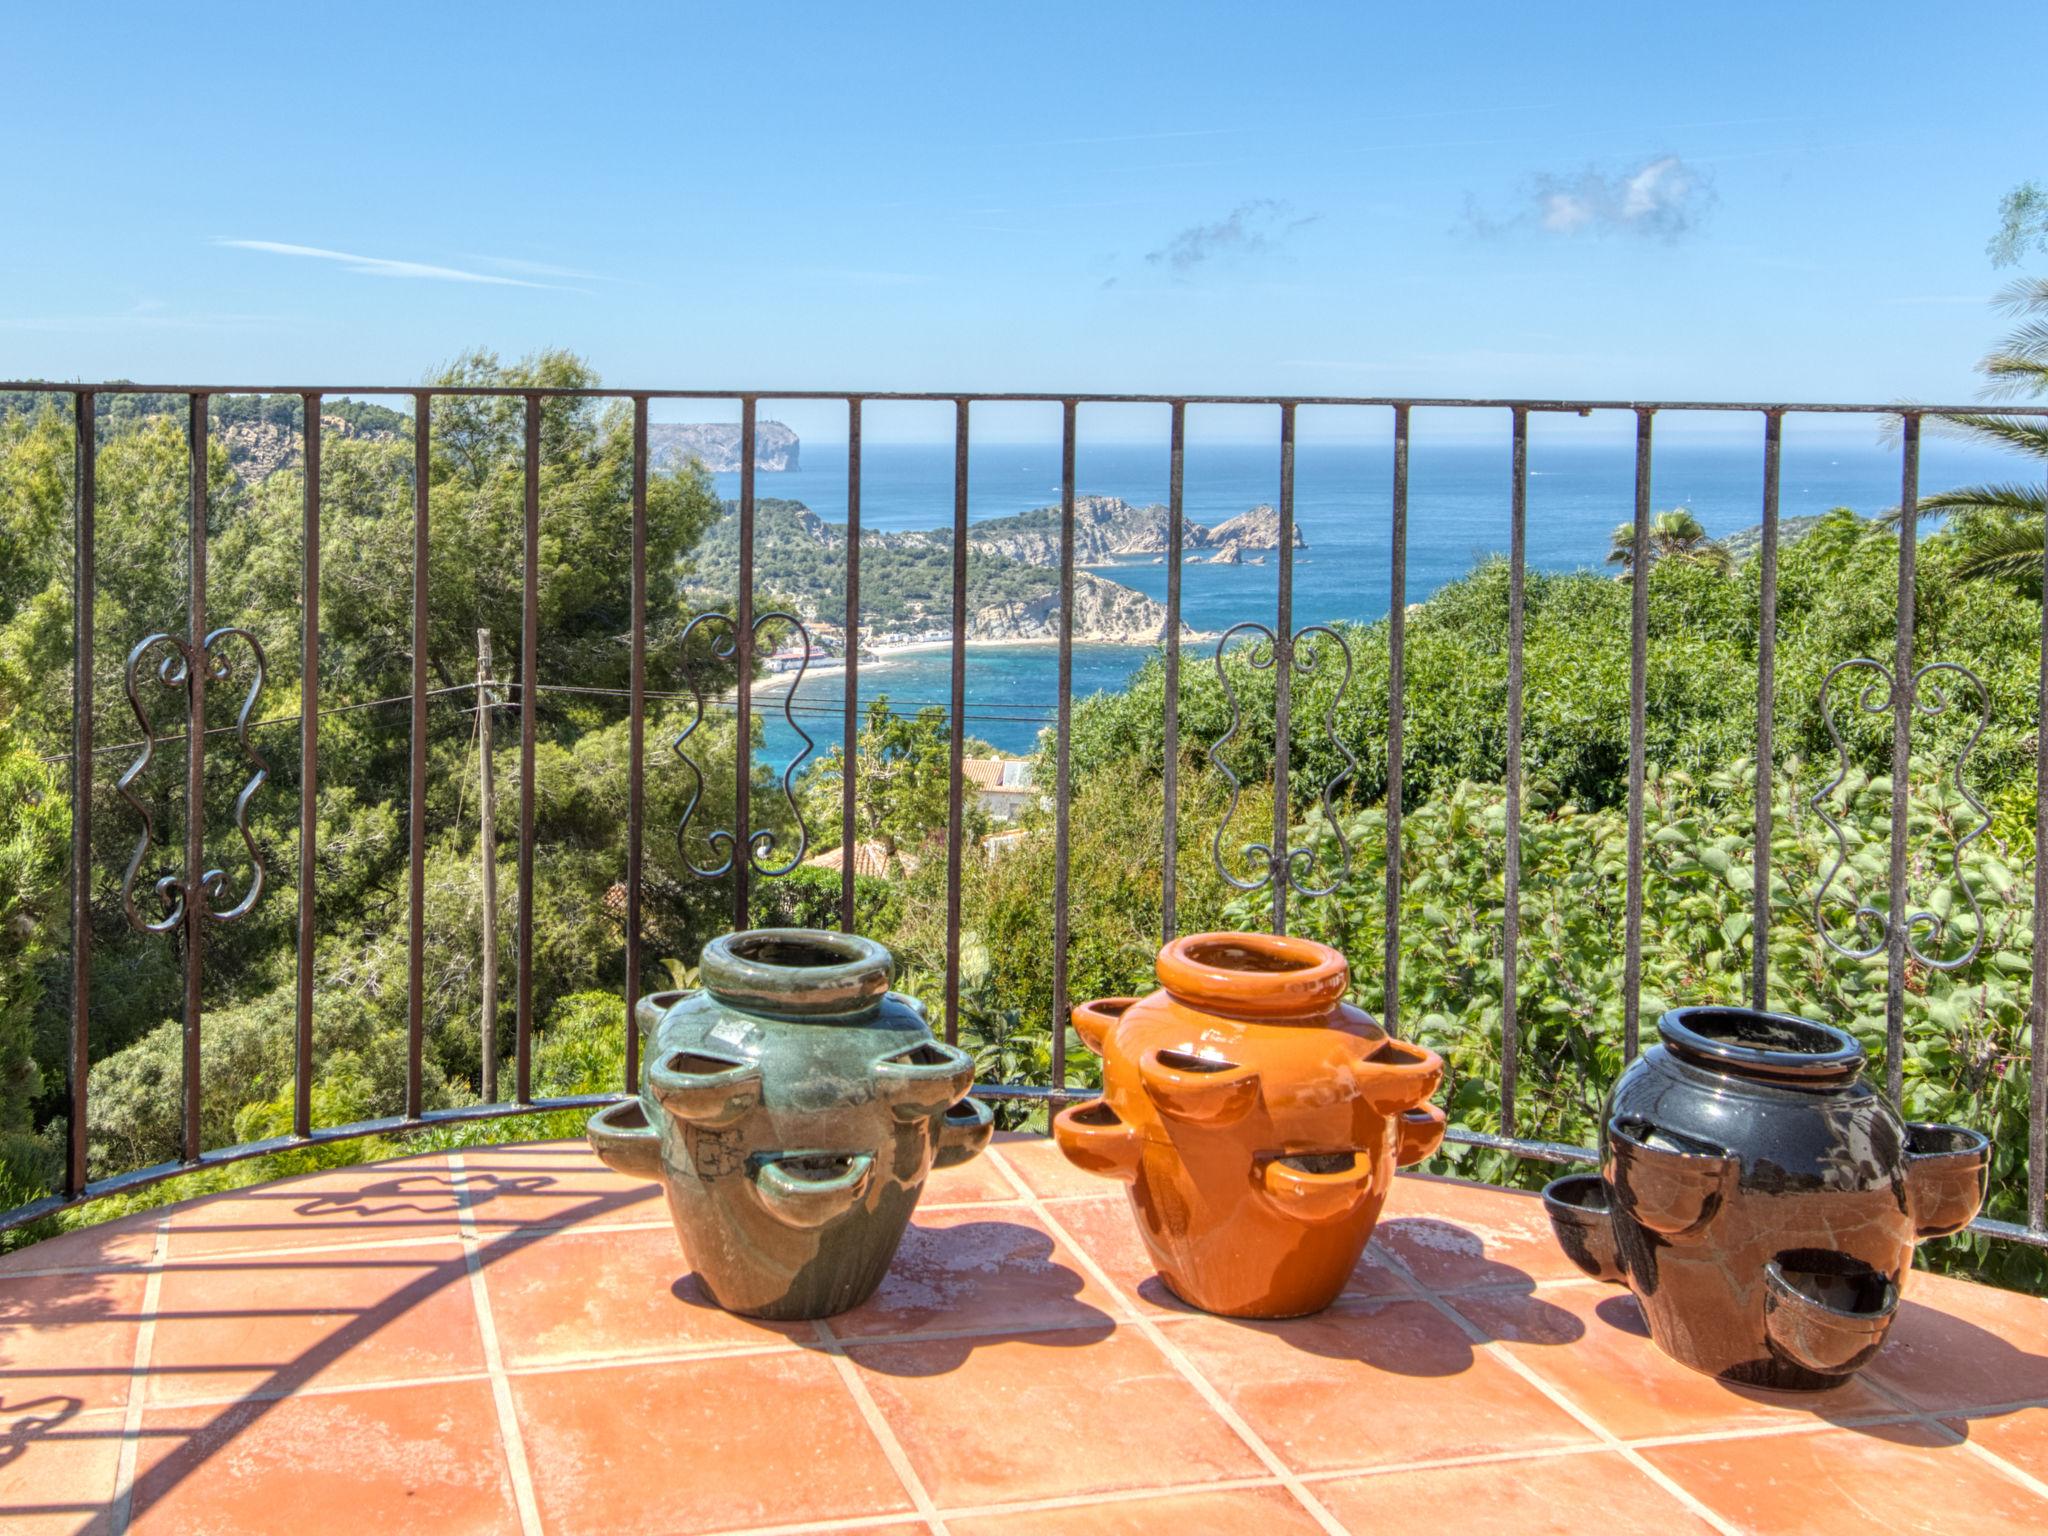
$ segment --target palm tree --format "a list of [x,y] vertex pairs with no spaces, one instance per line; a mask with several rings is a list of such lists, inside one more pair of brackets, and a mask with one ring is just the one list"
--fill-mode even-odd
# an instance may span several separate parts
[[[1921,499],[1920,511],[1947,515],[1960,555],[1954,570],[1963,578],[2030,577],[2041,573],[2044,556],[2044,511],[2048,511],[2048,490],[2040,478],[1963,487]],[[1988,381],[1984,394],[1990,399],[2048,398],[2048,277],[2015,282],[1998,297],[1997,306],[2020,322],[1977,367]],[[1969,438],[2013,449],[2041,462],[2048,472],[2048,420],[1989,412],[1946,418],[1941,426]]]
[[[1647,548],[1651,564],[1664,560],[1698,566],[1724,574],[1732,568],[1732,558],[1724,545],[1708,536],[1704,528],[1689,510],[1678,508],[1654,514],[1648,530]],[[1614,532],[1608,562],[1623,565],[1625,576],[1632,570],[1634,550],[1634,524],[1621,524]]]

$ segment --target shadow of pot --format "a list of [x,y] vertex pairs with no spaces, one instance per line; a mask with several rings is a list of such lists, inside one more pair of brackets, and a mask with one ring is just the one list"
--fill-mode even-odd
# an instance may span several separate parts
[[1780,1359],[1823,1377],[1845,1377],[1862,1367],[1882,1346],[1897,1307],[1898,1291],[1890,1277],[1856,1260],[1823,1251],[1798,1251],[1779,1255],[1765,1266],[1765,1330],[1770,1351]]
[[1566,1256],[1589,1277],[1617,1283],[1624,1279],[1614,1234],[1609,1189],[1602,1174],[1574,1174],[1550,1182],[1541,1195],[1555,1235]]

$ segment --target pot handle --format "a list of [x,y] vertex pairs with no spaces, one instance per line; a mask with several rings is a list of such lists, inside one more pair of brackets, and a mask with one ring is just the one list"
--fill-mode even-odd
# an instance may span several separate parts
[[939,1123],[933,1167],[938,1170],[953,1167],[971,1160],[987,1147],[993,1135],[994,1119],[991,1108],[981,1100],[968,1095],[949,1108]]
[[1639,1138],[1624,1121],[1614,1120],[1608,1125],[1608,1176],[1617,1205],[1641,1226],[1668,1239],[1687,1239],[1701,1231],[1718,1211],[1739,1166],[1731,1156],[1701,1143],[1682,1151],[1653,1145]]
[[642,1101],[635,1098],[607,1106],[590,1117],[586,1127],[587,1139],[602,1161],[613,1170],[628,1177],[657,1182],[662,1173],[659,1131],[648,1121]]
[[1260,1081],[1258,1070],[1230,1062],[1200,1057],[1189,1052],[1164,1047],[1148,1050],[1138,1059],[1139,1076],[1147,1094],[1163,1117],[1192,1124],[1222,1126],[1242,1120],[1259,1097]]
[[1136,1178],[1141,1160],[1141,1143],[1135,1128],[1121,1119],[1105,1101],[1097,1099],[1069,1106],[1054,1117],[1051,1126],[1054,1142],[1071,1163],[1085,1171],[1129,1183]]
[[[1268,1200],[1296,1220],[1312,1224],[1336,1222],[1353,1216],[1373,1193],[1372,1161],[1350,1152],[1276,1157],[1264,1162],[1259,1173],[1261,1187]],[[1327,1168],[1313,1166],[1325,1162],[1337,1165]]]
[[975,1070],[972,1056],[957,1046],[924,1038],[913,1045],[877,1058],[871,1066],[879,1097],[889,1104],[897,1121],[911,1122],[937,1115],[962,1098],[972,1085]]
[[1988,1180],[1989,1142],[1984,1134],[1961,1126],[1929,1123],[1907,1124],[1906,1193],[1918,1240],[1951,1235],[1967,1226],[1982,1206]]
[[687,1049],[673,1050],[652,1063],[649,1072],[649,1091],[665,1110],[678,1119],[708,1130],[730,1126],[762,1102],[762,1073],[759,1063],[722,1058]]
[[1096,1055],[1102,1055],[1104,1037],[1120,1020],[1123,1014],[1140,999],[1130,997],[1114,997],[1082,1002],[1074,1006],[1071,1013],[1073,1027],[1083,1044]]
[[[848,1212],[860,1201],[872,1179],[874,1157],[867,1153],[850,1154],[792,1151],[760,1155],[754,1161],[752,1184],[767,1209],[787,1225],[807,1229],[819,1227]],[[806,1165],[822,1161],[828,1166],[816,1170]]]
[[1438,1150],[1445,1134],[1447,1117],[1444,1109],[1432,1104],[1424,1104],[1401,1114],[1399,1118],[1395,1160],[1397,1166],[1408,1167],[1428,1159]]

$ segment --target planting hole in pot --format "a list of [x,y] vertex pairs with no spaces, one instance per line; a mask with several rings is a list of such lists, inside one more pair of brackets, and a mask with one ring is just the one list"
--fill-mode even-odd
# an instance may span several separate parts
[[1090,1128],[1107,1129],[1122,1126],[1123,1120],[1109,1104],[1101,1100],[1097,1100],[1085,1106],[1073,1110],[1069,1117],[1073,1123]]
[[1208,1074],[1237,1070],[1237,1064],[1226,1060],[1201,1056],[1188,1052],[1171,1049],[1161,1049],[1155,1053],[1160,1066],[1176,1072]]
[[738,959],[759,965],[791,969],[814,969],[848,964],[868,958],[868,949],[853,943],[839,944],[825,938],[792,938],[770,932],[736,936],[728,947]]
[[950,1067],[956,1064],[956,1058],[931,1042],[925,1042],[884,1058],[885,1064],[909,1067]]
[[1907,1151],[1914,1156],[1940,1156],[1975,1152],[1985,1147],[1985,1139],[1981,1133],[1960,1126],[1915,1122],[1907,1127]]
[[793,1181],[823,1183],[834,1181],[846,1175],[853,1162],[853,1154],[808,1153],[791,1156],[775,1157],[768,1159]]
[[661,1064],[664,1071],[679,1076],[695,1076],[706,1077],[740,1070],[747,1064],[727,1059],[686,1051],[676,1051],[667,1056]]
[[1298,1172],[1314,1175],[1338,1175],[1352,1172],[1357,1166],[1356,1153],[1348,1151],[1295,1154],[1276,1159],[1283,1165]]
[[1607,1182],[1597,1173],[1564,1177],[1553,1181],[1543,1191],[1546,1202],[1565,1210],[1557,1213],[1572,1219],[1604,1221],[1609,1217],[1611,1204]]
[[597,1118],[599,1124],[603,1129],[624,1134],[642,1133],[650,1130],[650,1124],[646,1116],[643,1104],[637,1098],[617,1104],[602,1112]]
[[1618,1120],[1614,1127],[1621,1135],[1644,1146],[1666,1152],[1693,1157],[1725,1158],[1725,1154],[1721,1148],[1636,1120]]
[[1898,1296],[1891,1277],[1852,1257],[1824,1249],[1796,1249],[1779,1254],[1774,1262],[1786,1287],[1807,1300],[1843,1316],[1882,1317],[1894,1308]]
[[1188,959],[1198,965],[1228,971],[1269,974],[1306,970],[1322,962],[1315,957],[1278,953],[1265,949],[1255,949],[1223,938],[1188,946],[1185,952]]

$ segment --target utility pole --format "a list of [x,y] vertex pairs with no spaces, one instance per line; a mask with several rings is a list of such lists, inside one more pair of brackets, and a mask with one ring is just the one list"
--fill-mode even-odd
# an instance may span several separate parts
[[498,911],[495,825],[494,716],[495,704],[491,631],[487,628],[478,629],[477,695],[480,783],[480,851],[482,890],[482,1002],[480,1028],[483,1099],[488,1103],[497,1103],[496,1023],[498,1010]]

